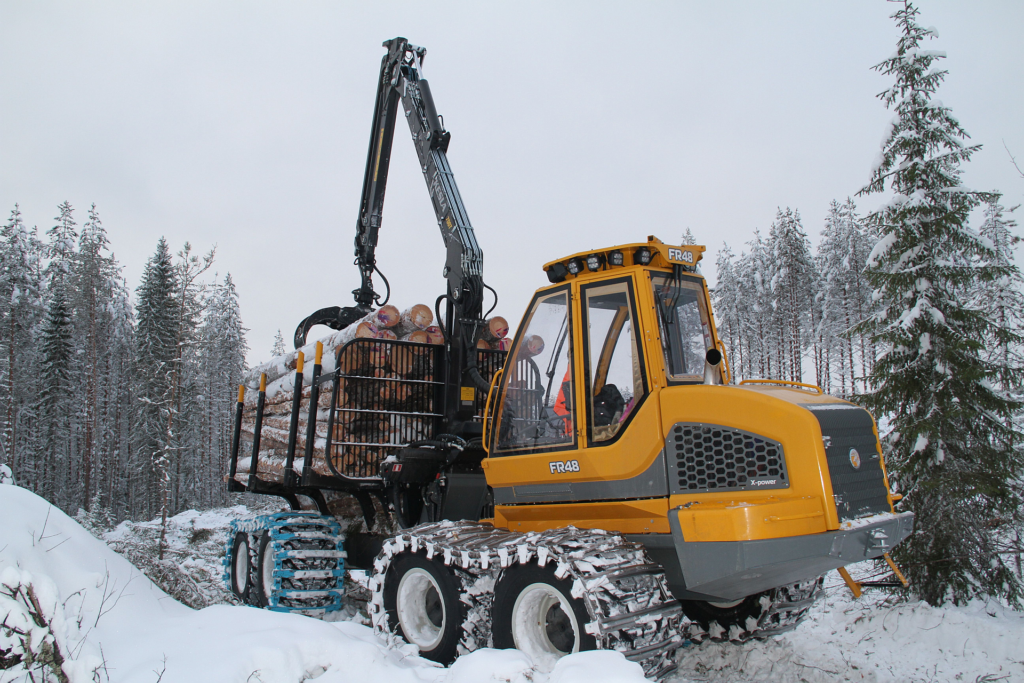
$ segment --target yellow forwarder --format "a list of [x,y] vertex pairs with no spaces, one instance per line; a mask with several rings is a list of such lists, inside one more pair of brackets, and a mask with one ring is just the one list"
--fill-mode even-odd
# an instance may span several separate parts
[[[812,386],[775,380],[731,383],[723,345],[717,336],[706,283],[697,268],[705,247],[665,245],[659,239],[575,254],[544,265],[550,285],[536,291],[507,355],[474,347],[482,322],[482,258],[445,157],[448,141],[418,70],[424,51],[398,39],[387,43],[370,150],[360,227],[372,226],[372,239],[357,237],[357,258],[365,279],[354,309],[325,309],[303,321],[295,337],[298,349],[312,324],[349,325],[375,299],[369,279],[383,192],[397,103],[404,101],[448,253],[445,346],[359,338],[340,348],[333,372],[323,375],[318,357],[309,393],[308,425],[327,424],[323,445],[307,426],[304,452],[296,462],[299,419],[292,417],[283,478],[276,481],[259,470],[263,392],[259,396],[248,474],[236,467],[243,404],[239,405],[229,488],[285,496],[295,510],[239,523],[226,560],[231,587],[246,600],[260,606],[315,614],[338,608],[344,566],[372,569],[370,613],[377,632],[397,635],[418,646],[422,655],[444,663],[479,647],[517,647],[542,664],[583,649],[615,648],[656,676],[671,669],[674,651],[688,639],[748,639],[794,628],[820,593],[822,573],[884,555],[912,531],[913,514],[894,512],[874,421],[868,412]],[[352,414],[379,416],[388,434],[334,437]],[[355,499],[361,505],[365,526],[341,540],[339,501]],[[297,416],[303,397],[300,358],[292,416]],[[415,438],[403,429],[430,423],[430,438]]]

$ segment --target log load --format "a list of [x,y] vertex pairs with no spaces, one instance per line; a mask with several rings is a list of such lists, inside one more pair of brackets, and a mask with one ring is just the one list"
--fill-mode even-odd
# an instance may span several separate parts
[[[338,358],[338,349],[356,338],[411,341],[418,345],[443,344],[444,338],[428,305],[418,304],[399,312],[395,306],[385,306],[340,331],[333,332],[320,340],[323,344],[322,373],[334,372],[339,362],[341,374],[333,433],[328,435],[329,406],[332,394],[332,384],[322,384],[316,419],[312,469],[328,477],[333,474],[324,457],[328,436],[332,439],[331,456],[334,467],[343,475],[355,477],[377,477],[379,462],[405,444],[433,437],[435,427],[434,386],[423,381],[432,379],[434,352],[425,346],[361,343],[350,347]],[[243,414],[241,446],[237,465],[237,479],[244,483],[249,472],[260,373],[268,374],[258,470],[261,479],[283,481],[298,352],[304,352],[303,383],[294,469],[300,474],[303,463],[315,342],[250,369],[244,380],[248,387]],[[488,320],[477,346],[481,349],[509,350],[508,327],[504,318],[497,316]]]

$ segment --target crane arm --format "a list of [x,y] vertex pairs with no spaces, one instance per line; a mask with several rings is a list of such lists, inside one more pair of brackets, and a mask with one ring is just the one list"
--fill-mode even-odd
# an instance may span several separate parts
[[[355,264],[360,272],[361,286],[353,291],[355,307],[327,307],[304,319],[296,330],[294,342],[297,349],[304,344],[309,330],[315,324],[324,324],[335,329],[342,329],[368,313],[373,305],[385,303],[390,294],[383,298],[373,288],[373,274],[377,269],[375,255],[383,208],[395,127],[401,101],[446,249],[446,260],[443,272],[448,284],[447,295],[459,319],[480,319],[484,287],[482,277],[483,253],[479,246],[446,156],[450,135],[444,128],[433,101],[429,84],[422,76],[422,63],[427,51],[399,37],[382,44],[389,52],[382,58],[355,239]],[[452,337],[457,330],[447,329]]]

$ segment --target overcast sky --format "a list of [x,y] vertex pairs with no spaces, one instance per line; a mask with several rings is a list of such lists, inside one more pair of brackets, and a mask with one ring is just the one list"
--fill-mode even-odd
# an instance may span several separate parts
[[[779,206],[797,208],[815,244],[830,201],[853,195],[866,183],[890,114],[875,96],[891,82],[870,69],[896,49],[895,4],[876,0],[801,2],[226,2],[60,2],[0,0],[0,212],[19,202],[26,221],[44,231],[53,225],[58,202],[71,201],[80,224],[94,201],[132,289],[161,235],[177,250],[187,240],[200,252],[217,245],[216,270],[236,280],[253,363],[267,358],[277,328],[289,339],[298,321],[317,307],[352,304],[351,291],[358,283],[351,252],[383,40],[400,35],[429,50],[424,69],[452,140],[448,156],[485,257],[485,278],[502,296],[498,309],[515,326],[534,289],[547,283],[540,265],[573,252],[657,237],[676,242],[687,227],[709,248],[703,271],[714,281],[713,262],[724,241],[738,253],[757,227],[767,231]],[[921,22],[940,31],[928,48],[946,50],[949,75],[939,94],[982,149],[964,171],[971,188],[1003,191],[1006,205],[1024,201],[1024,182],[1010,163],[1003,140],[1024,167],[1024,2],[920,0]],[[378,254],[378,265],[391,281],[397,306],[431,301],[443,291],[443,246],[405,123],[398,122]],[[870,197],[856,200],[866,210],[878,202]]]

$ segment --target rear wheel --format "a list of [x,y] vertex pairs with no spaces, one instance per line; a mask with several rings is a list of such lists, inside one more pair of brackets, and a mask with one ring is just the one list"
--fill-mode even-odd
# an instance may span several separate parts
[[585,625],[592,620],[582,599],[571,597],[572,580],[568,578],[556,579],[553,569],[530,564],[514,566],[505,571],[496,583],[492,612],[493,643],[496,649],[516,648],[525,652],[538,664],[549,669],[563,656],[580,651],[596,649],[596,638],[586,632]]
[[249,602],[252,585],[250,551],[248,534],[244,532],[237,532],[232,543],[232,554],[230,568],[230,582],[232,591],[244,604]]
[[390,629],[402,635],[406,641],[417,646],[422,657],[447,665],[454,661],[462,633],[462,625],[466,615],[466,607],[460,600],[462,581],[445,566],[420,554],[405,554],[396,558],[388,569],[384,581],[383,598]]
[[266,530],[261,536],[257,556],[257,564],[256,579],[253,586],[256,604],[260,607],[266,608],[270,606],[274,588],[274,579],[273,574],[275,567],[275,560],[271,536]]

